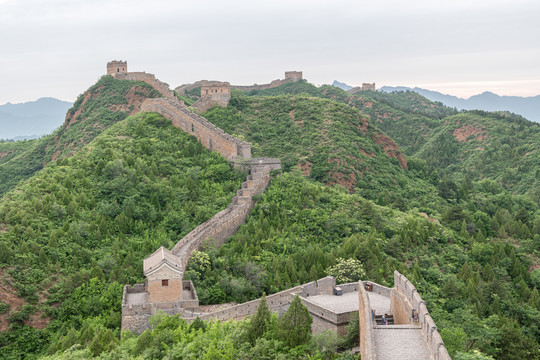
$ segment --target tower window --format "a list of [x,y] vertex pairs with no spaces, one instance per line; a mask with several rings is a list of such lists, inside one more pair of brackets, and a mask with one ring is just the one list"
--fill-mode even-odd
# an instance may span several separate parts
[[164,287],[169,285],[168,283],[168,279],[163,279],[162,282],[162,286]]

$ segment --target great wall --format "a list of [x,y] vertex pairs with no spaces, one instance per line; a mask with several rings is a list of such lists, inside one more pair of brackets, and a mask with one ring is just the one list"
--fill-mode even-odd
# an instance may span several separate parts
[[[168,87],[153,75],[142,72],[132,73],[127,72],[127,62],[114,61],[107,64],[107,73],[118,79],[144,81],[162,94],[163,98],[145,100],[139,110],[159,113],[171,121],[173,125],[193,135],[209,150],[218,152],[234,164],[250,173],[229,206],[179,240],[171,250],[162,247],[143,260],[143,271],[147,279],[144,284],[124,285],[122,301],[122,329],[139,334],[149,327],[149,318],[160,311],[169,314],[178,314],[189,322],[198,317],[203,320],[240,320],[255,313],[260,299],[210,312],[201,311],[196,291],[191,281],[182,280],[192,252],[210,238],[220,244],[236,232],[254,205],[253,196],[264,192],[270,181],[270,171],[282,168],[279,159],[265,158],[252,158],[250,145],[233,137],[185,107]],[[294,296],[298,295],[313,317],[312,331],[332,330],[344,336],[348,323],[358,311],[360,332],[359,350],[363,360],[401,359],[406,360],[451,360],[434,322],[416,289],[405,276],[394,271],[394,288],[389,288],[369,281],[337,285],[333,277],[324,278],[270,295],[266,297],[269,308],[281,316],[287,309]],[[201,87],[201,99],[210,98],[212,93],[218,94],[216,101],[201,102],[202,109],[215,105],[223,106],[227,96],[230,92],[228,83],[208,82],[198,83],[177,88],[178,93]],[[230,87],[247,91],[277,86],[275,81],[270,84],[249,87]],[[289,76],[280,84],[301,79],[302,72],[289,72]],[[380,325],[382,314],[388,314],[393,325]]]

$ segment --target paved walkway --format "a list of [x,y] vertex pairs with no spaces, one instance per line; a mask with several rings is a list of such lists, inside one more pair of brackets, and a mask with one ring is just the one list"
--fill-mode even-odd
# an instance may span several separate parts
[[337,314],[353,312],[354,311],[358,311],[359,304],[358,301],[358,291],[353,291],[355,292],[345,293],[341,296],[331,295],[320,295],[312,296],[307,298],[308,301],[326,308]]
[[427,344],[423,338],[422,333],[419,327],[398,325],[385,327],[381,326],[374,329],[376,360],[432,360],[433,359],[428,349]]
[[376,315],[389,314],[390,314],[390,298],[386,296],[373,292],[367,292],[370,302],[371,308],[375,310]]

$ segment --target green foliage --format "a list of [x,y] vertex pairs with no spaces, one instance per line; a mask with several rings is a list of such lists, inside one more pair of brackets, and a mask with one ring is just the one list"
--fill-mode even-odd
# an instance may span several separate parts
[[[95,322],[94,333],[87,341],[93,354],[108,351],[107,339],[117,338],[119,334],[122,288],[123,284],[142,282],[142,259],[161,245],[169,247],[195,227],[228,205],[245,174],[234,171],[223,158],[206,150],[192,137],[171,125],[169,121],[155,114],[138,114],[111,127],[73,157],[48,165],[31,179],[19,185],[18,189],[7,193],[0,204],[0,261],[10,263],[6,271],[19,296],[30,302],[37,302],[40,296],[46,298],[43,311],[52,316],[51,329],[43,332],[53,341],[90,322]],[[31,308],[25,307],[21,310],[11,309],[10,320],[14,323],[21,323],[29,318]],[[23,331],[16,327],[13,334]],[[26,342],[22,335],[17,341]]]
[[[21,181],[29,178],[51,161],[73,155],[111,125],[126,118],[129,114],[127,94],[131,92],[131,96],[141,99],[159,97],[159,93],[146,83],[137,81],[125,81],[117,80],[110,76],[103,76],[98,82],[78,97],[72,108],[67,112],[65,124],[58,128],[54,133],[35,140],[10,143],[0,143],[0,193],[0,197]],[[73,120],[74,114],[78,114],[77,121]]]
[[[350,192],[355,192],[385,205],[393,205],[402,210],[415,207],[431,207],[439,201],[435,187],[424,179],[423,175],[404,170],[397,158],[400,154],[399,149],[377,129],[369,124],[366,118],[355,108],[329,100],[301,95],[257,96],[248,97],[242,94],[235,93],[236,100],[232,100],[228,108],[212,108],[203,115],[209,120],[229,133],[241,135],[252,145],[253,156],[267,156],[280,158],[285,171],[300,167],[313,179],[329,185],[337,184],[344,187]],[[303,86],[313,86],[306,83],[282,85],[288,87]],[[280,87],[271,90],[281,91]]]
[[268,329],[271,319],[271,313],[269,309],[267,303],[266,298],[267,297],[263,296],[260,301],[255,315],[251,319],[250,325],[248,331],[249,341],[254,345],[257,339],[262,337]]
[[[536,359],[540,335],[540,276],[537,268],[540,231],[538,180],[538,126],[506,114],[455,111],[411,93],[362,92],[352,95],[336,88],[299,82],[249,94],[233,91],[229,108],[213,108],[206,114],[216,125],[251,142],[254,155],[281,157],[285,170],[283,176],[275,177],[240,230],[219,249],[209,244],[204,251],[194,253],[185,277],[194,280],[201,303],[244,302],[332,274],[344,282],[362,277],[391,287],[395,268],[408,276],[424,299],[450,351],[455,359]],[[345,338],[338,342],[331,333],[309,339],[308,326],[288,337],[291,323],[261,310],[261,317],[235,323],[205,323],[198,318],[190,326],[176,316],[156,315],[151,321],[152,329],[137,337],[127,334],[119,341],[121,284],[142,282],[141,259],[162,245],[169,246],[229,203],[244,174],[235,173],[223,159],[204,150],[202,146],[158,115],[142,114],[123,121],[127,111],[113,112],[126,104],[125,92],[137,83],[117,81],[107,76],[75,104],[70,116],[80,109],[81,120],[60,129],[57,145],[51,136],[46,144],[38,141],[0,144],[0,185],[8,189],[21,178],[28,178],[57,152],[60,157],[13,191],[7,192],[0,203],[0,263],[5,279],[27,303],[21,308],[9,309],[10,331],[0,334],[0,358],[38,358],[47,350],[51,359],[99,357],[103,359],[241,358],[250,359],[337,358],[335,348],[357,345],[358,322],[352,321]],[[408,156],[408,171],[383,151],[389,144],[375,125],[389,133]],[[42,313],[49,315],[52,323],[43,331],[23,325]],[[311,169],[308,179],[294,168]],[[90,143],[97,133],[118,122]],[[141,97],[154,96],[142,89]],[[83,151],[64,159],[85,145]],[[186,95],[195,101],[196,93]]]
[[361,279],[365,278],[366,273],[361,262],[355,259],[348,259],[338,258],[335,265],[327,270],[327,274],[331,276],[335,277],[337,283],[346,283],[357,282]]
[[295,347],[305,344],[311,339],[311,325],[313,320],[307,308],[302,304],[298,295],[296,295],[292,301],[288,309],[279,321],[279,338],[286,346]]

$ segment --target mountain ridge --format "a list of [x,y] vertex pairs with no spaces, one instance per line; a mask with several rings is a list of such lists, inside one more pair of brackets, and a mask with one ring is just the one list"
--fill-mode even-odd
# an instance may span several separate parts
[[13,104],[9,102],[0,106],[0,139],[13,139],[19,137],[26,138],[30,136],[41,136],[50,133],[61,125],[67,111],[73,104],[73,103],[49,97],[43,97],[33,101]]

